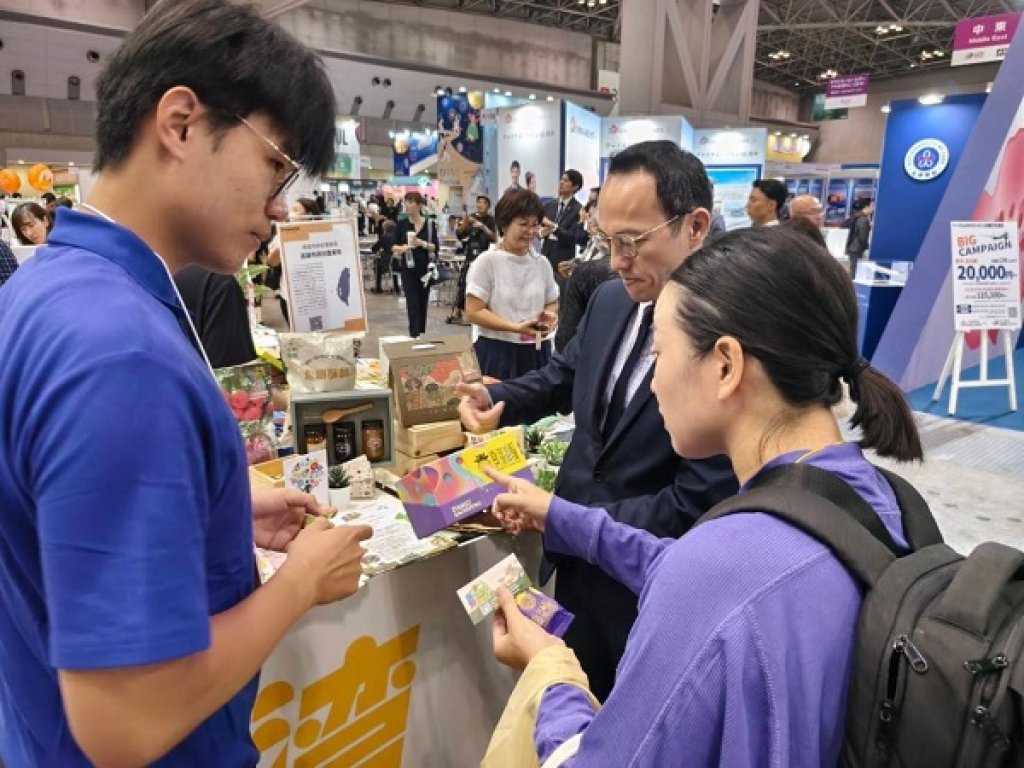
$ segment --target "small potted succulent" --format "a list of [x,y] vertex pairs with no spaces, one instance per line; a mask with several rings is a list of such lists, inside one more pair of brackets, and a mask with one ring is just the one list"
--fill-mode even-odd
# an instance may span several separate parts
[[331,506],[339,510],[347,508],[350,504],[350,482],[347,474],[343,466],[336,465],[329,468],[328,473],[329,495],[329,501]]
[[540,453],[545,434],[542,430],[536,427],[528,427],[525,431],[525,443],[526,450],[529,455],[535,455]]

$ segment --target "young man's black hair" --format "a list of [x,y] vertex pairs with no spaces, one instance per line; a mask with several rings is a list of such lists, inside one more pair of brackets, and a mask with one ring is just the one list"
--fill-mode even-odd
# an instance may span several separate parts
[[318,58],[277,25],[269,24],[251,7],[241,7],[222,0],[161,0],[163,7],[147,14],[105,67],[97,82],[97,104],[95,172],[121,163],[127,158],[138,134],[140,124],[166,91],[178,85],[192,89],[210,112],[210,120],[215,128],[230,129],[254,112],[263,112],[286,133],[282,149],[314,176],[320,175],[333,164],[336,106],[329,80]]

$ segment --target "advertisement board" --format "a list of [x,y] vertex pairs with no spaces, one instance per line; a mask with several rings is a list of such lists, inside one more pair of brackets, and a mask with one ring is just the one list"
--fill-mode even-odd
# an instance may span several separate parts
[[763,166],[766,160],[767,132],[765,128],[748,128],[744,129],[699,129],[694,132],[694,154],[707,166],[754,165]]
[[412,133],[405,131],[396,135],[393,141],[394,164],[393,171],[395,176],[413,176],[423,173],[429,168],[436,164],[438,152],[438,132],[430,131],[423,133]]
[[827,81],[824,106],[826,110],[866,106],[870,77],[867,73],[834,77]]
[[950,221],[954,318],[956,331],[965,331],[996,328],[1014,330],[1021,328],[1020,254],[1018,247],[1018,227],[1015,220],[982,222],[966,221]]
[[361,149],[359,133],[359,121],[354,119],[337,119],[336,123],[335,146],[335,161],[333,166],[325,175],[326,177],[341,179],[359,178],[361,165]]
[[951,65],[957,66],[1004,60],[1020,20],[1021,12],[1001,14],[959,21],[955,27]]
[[550,198],[557,195],[558,181],[561,175],[560,156],[562,139],[561,102],[548,102],[517,107],[498,109],[497,141],[498,181],[499,196],[509,189],[519,187],[529,188],[543,198]]
[[685,119],[679,116],[644,116],[642,117],[609,117],[601,120],[601,139],[600,154],[602,158],[610,158],[627,147],[644,141],[669,140],[676,142],[684,149],[692,150],[693,138],[693,129]]
[[467,199],[484,192],[484,185],[482,167],[484,155],[484,137],[483,120],[484,94],[480,92],[472,92],[465,94],[441,95],[437,100],[438,130],[439,136],[437,174],[440,181],[466,190]]
[[714,212],[722,215],[728,230],[747,227],[751,224],[746,212],[746,205],[753,182],[760,177],[760,166],[749,166],[745,167],[708,167],[707,172],[714,186]]

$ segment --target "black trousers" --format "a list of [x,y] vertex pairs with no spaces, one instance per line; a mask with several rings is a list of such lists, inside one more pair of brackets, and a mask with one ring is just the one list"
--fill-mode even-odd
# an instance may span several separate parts
[[588,679],[591,691],[599,701],[604,702],[612,690],[617,667],[623,655],[630,631],[638,615],[638,598],[628,589],[595,566],[575,557],[566,557],[558,561],[555,588],[555,599],[576,616],[563,639],[575,653]]
[[427,315],[429,296],[429,288],[423,285],[420,274],[410,270],[402,270],[401,275],[402,286],[406,301],[406,306],[409,328],[409,336],[415,338],[425,333],[426,329]]

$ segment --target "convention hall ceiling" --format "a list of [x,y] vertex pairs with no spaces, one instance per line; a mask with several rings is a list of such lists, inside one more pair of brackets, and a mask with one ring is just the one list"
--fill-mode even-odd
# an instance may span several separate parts
[[[1024,0],[760,0],[755,77],[797,92],[819,88],[828,73],[870,73],[873,79],[886,79],[949,66],[953,29],[958,20],[1024,9]],[[601,40],[618,41],[622,0],[392,0],[429,7],[440,7],[516,19],[583,32]]]

